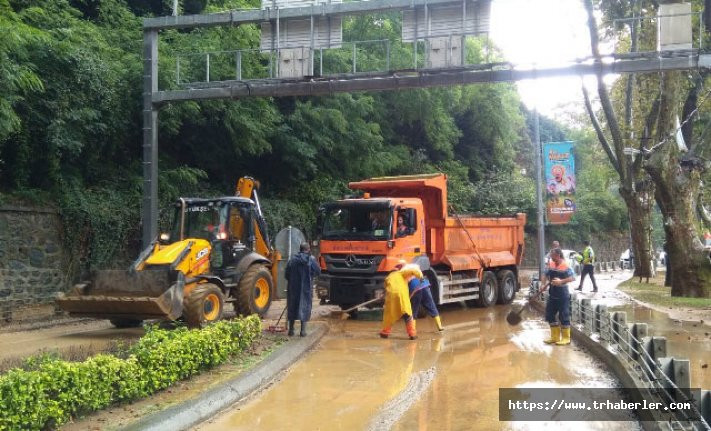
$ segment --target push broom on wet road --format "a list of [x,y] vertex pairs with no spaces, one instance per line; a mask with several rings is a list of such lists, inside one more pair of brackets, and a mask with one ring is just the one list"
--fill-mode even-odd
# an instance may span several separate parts
[[511,325],[518,325],[522,319],[521,315],[523,311],[530,303],[532,301],[538,298],[550,285],[548,282],[544,288],[539,290],[535,295],[530,298],[522,305],[520,309],[516,310],[511,310],[506,317],[506,321]]
[[341,320],[345,320],[349,318],[350,313],[357,310],[358,308],[378,302],[382,302],[384,299],[383,297],[379,297],[364,302],[349,308],[345,310],[340,310],[332,312],[332,317],[336,318],[340,318]]

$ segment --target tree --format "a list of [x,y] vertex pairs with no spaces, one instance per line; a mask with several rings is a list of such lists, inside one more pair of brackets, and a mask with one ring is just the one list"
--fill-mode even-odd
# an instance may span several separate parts
[[[651,262],[653,258],[651,239],[651,218],[654,193],[651,182],[645,180],[640,158],[628,157],[625,153],[625,148],[643,146],[650,137],[648,123],[643,126],[638,145],[634,141],[633,124],[631,115],[632,105],[631,93],[632,87],[628,85],[624,102],[625,122],[621,125],[616,111],[600,70],[597,75],[597,89],[601,106],[609,133],[610,139],[606,136],[603,126],[594,112],[587,89],[583,85],[583,93],[587,110],[599,141],[606,153],[610,162],[620,178],[620,194],[624,200],[629,212],[630,231],[635,260],[635,276],[648,277],[652,274]],[[601,62],[598,31],[593,12],[593,0],[584,0],[587,11],[592,53],[596,60]],[[653,121],[659,103],[654,103],[647,117],[647,123]],[[632,83],[634,74],[626,78]]]
[[[628,207],[636,260],[645,263],[651,260],[649,243],[647,231],[651,220],[652,196],[663,214],[668,254],[672,263],[672,296],[711,297],[711,262],[703,251],[698,230],[702,221],[698,204],[701,200],[701,180],[705,166],[700,156],[709,146],[708,141],[695,136],[693,117],[699,110],[699,95],[704,79],[702,75],[696,76],[692,83],[688,83],[681,72],[665,72],[655,76],[629,76],[621,109],[614,110],[613,102],[600,73],[597,77],[600,101],[611,139],[611,144],[604,133],[602,124],[596,119],[586,91],[584,90],[587,108],[601,144],[622,182],[620,191]],[[615,14],[635,14],[643,10],[656,12],[656,2],[637,0],[625,2],[601,0],[601,6],[606,17],[621,17]],[[592,0],[585,0],[593,56],[600,61],[598,28],[594,18]],[[656,39],[648,27],[638,29],[635,25],[630,33],[630,47],[635,51],[638,40],[647,41]],[[684,120],[681,130],[688,147],[688,151],[676,144],[677,120],[679,113]],[[624,152],[625,147],[636,148],[634,157],[627,158]],[[625,119],[622,126],[618,120],[620,110],[624,113]],[[633,110],[641,114],[633,121]],[[632,136],[639,136],[638,142],[633,142]],[[610,33],[616,30],[611,22]]]

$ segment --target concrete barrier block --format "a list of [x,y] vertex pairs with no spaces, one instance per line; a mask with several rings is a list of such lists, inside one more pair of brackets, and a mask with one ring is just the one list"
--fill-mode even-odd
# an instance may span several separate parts
[[602,316],[603,312],[607,314],[607,307],[608,306],[600,304],[602,305],[596,305],[595,308],[595,315],[593,327],[593,331],[596,332],[600,333],[601,332],[602,322]]
[[648,330],[647,324],[643,323],[633,323],[630,329],[629,350],[629,354],[632,359],[639,361],[640,357],[640,350],[642,347],[640,343],[643,338],[647,336]]
[[652,358],[656,359],[667,356],[667,341],[666,337],[652,337],[652,344],[650,354]]
[[594,309],[593,310],[592,300],[587,298],[580,301],[581,313],[581,322],[583,325],[583,330],[588,334],[592,333],[593,329]]
[[697,406],[702,416],[706,421],[707,423],[711,423],[711,390],[700,390],[700,397],[697,401]]
[[571,316],[570,317],[571,319],[571,323],[578,323],[579,321],[579,305],[578,294],[574,293],[570,295],[571,300],[570,309]]
[[611,328],[611,324],[612,316],[607,309],[606,305],[605,308],[600,311],[600,337],[602,342],[608,344],[608,345],[612,343]]
[[645,360],[646,367],[643,367],[645,372],[649,378],[660,377],[656,375],[654,371],[659,359],[667,356],[667,341],[665,337],[644,337],[641,344],[643,349],[648,355],[641,355],[639,361]]
[[612,341],[623,346],[627,340],[626,336],[627,324],[627,316],[626,312],[613,312],[612,333]]
[[657,360],[661,373],[665,374],[681,391],[681,393],[677,392],[664,376],[657,376],[663,386],[674,400],[681,400],[685,398],[691,398],[690,381],[690,361],[687,359],[680,359],[669,357],[664,357]]

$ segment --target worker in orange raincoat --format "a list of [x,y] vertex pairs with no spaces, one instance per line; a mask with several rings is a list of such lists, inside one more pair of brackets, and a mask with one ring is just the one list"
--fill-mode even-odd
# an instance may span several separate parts
[[388,338],[391,332],[392,325],[396,322],[401,319],[405,320],[407,333],[412,340],[417,339],[416,330],[410,302],[408,286],[408,281],[414,277],[423,278],[422,272],[417,265],[406,265],[404,261],[400,261],[393,272],[388,275],[385,280],[385,301],[383,315],[382,329],[379,334],[383,338]]

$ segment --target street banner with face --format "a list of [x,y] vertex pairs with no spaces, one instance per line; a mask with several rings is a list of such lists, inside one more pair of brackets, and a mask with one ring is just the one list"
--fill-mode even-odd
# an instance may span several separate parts
[[543,154],[545,178],[546,200],[546,216],[549,224],[565,224],[569,222],[576,209],[575,199],[576,177],[575,179],[574,159],[572,151],[573,141],[552,142],[543,144]]

